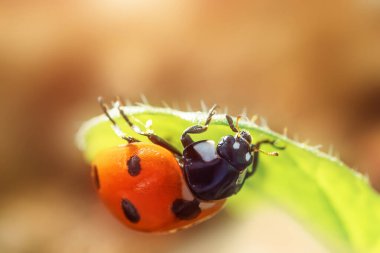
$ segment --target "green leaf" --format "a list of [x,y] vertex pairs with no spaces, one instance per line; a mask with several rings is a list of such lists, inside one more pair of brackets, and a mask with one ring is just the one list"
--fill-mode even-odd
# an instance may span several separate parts
[[[380,252],[380,197],[371,187],[365,177],[349,168],[337,159],[321,152],[317,148],[313,148],[289,139],[284,136],[275,133],[265,127],[261,127],[252,122],[241,120],[240,127],[250,131],[253,136],[254,142],[265,138],[278,139],[280,143],[287,146],[286,150],[280,151],[280,157],[272,157],[261,155],[258,169],[255,175],[247,181],[242,191],[230,199],[228,207],[232,212],[240,212],[244,210],[252,210],[253,204],[263,200],[281,207],[306,226],[330,246],[343,245],[354,252]],[[143,129],[146,121],[152,120],[152,129],[157,134],[181,149],[180,136],[183,130],[191,125],[204,122],[207,113],[197,112],[181,112],[177,110],[140,105],[124,107],[127,114]],[[114,133],[109,122],[103,114],[83,124],[77,136],[78,147],[84,152],[86,159],[90,162],[99,151],[125,142]],[[224,115],[215,115],[208,131],[200,135],[193,135],[194,139],[211,139],[218,142],[222,136],[232,133],[226,122]],[[134,134],[121,119],[117,111],[111,109],[111,114],[126,134],[144,141],[144,137]],[[264,150],[273,151],[271,146],[263,146]]]

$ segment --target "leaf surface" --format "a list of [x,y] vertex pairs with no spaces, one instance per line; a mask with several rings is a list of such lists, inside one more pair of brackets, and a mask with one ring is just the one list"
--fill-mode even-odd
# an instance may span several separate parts
[[[291,140],[286,137],[273,132],[267,128],[259,126],[252,122],[241,120],[239,125],[243,129],[249,130],[253,137],[253,142],[263,139],[278,139],[279,143],[287,146],[286,150],[280,151],[280,157],[272,157],[261,155],[258,169],[255,175],[246,182],[242,191],[230,199],[227,208],[234,212],[251,210],[252,203],[256,203],[263,200],[280,207],[311,230],[315,235],[333,248],[333,245],[343,245],[354,252],[380,252],[380,197],[372,188],[364,176],[347,167],[337,159],[321,152],[317,149]],[[206,118],[206,113],[198,112],[183,112],[171,109],[142,105],[138,106],[128,106],[123,109],[140,128],[144,130],[144,123],[151,119],[153,123],[151,128],[157,134],[181,149],[180,137],[184,129],[194,124],[203,123]],[[90,162],[98,152],[113,146],[126,143],[118,137],[111,128],[111,124],[104,115],[94,118],[83,124],[77,135],[77,145],[84,153],[86,160]],[[222,136],[232,133],[223,115],[216,114],[207,132],[199,135],[193,135],[193,140],[210,139],[218,142]],[[147,140],[135,134],[123,121],[117,111],[113,109],[109,112],[125,133],[141,140]],[[274,151],[271,146],[262,146],[263,150]]]

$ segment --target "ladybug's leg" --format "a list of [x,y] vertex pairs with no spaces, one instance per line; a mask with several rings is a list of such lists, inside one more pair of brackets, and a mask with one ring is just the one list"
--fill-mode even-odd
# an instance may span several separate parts
[[181,141],[184,148],[193,143],[193,141],[189,134],[197,134],[205,132],[208,128],[208,126],[212,119],[212,117],[216,112],[215,108],[216,110],[217,105],[215,104],[210,110],[207,117],[205,124],[203,126],[201,125],[195,125],[187,128],[183,133],[181,137]]
[[231,116],[230,115],[226,115],[227,123],[228,121],[229,126],[233,132],[237,132],[235,133],[239,132],[238,128],[233,124],[233,120]]
[[177,199],[173,202],[171,209],[172,211],[178,219],[183,220],[190,220],[195,218],[201,213],[200,202],[198,199],[194,198],[193,200]]
[[106,104],[104,102],[102,97],[100,97],[99,96],[98,101],[103,111],[112,124],[113,129],[117,135],[128,142],[128,143],[139,142],[139,140],[135,139],[135,138],[128,136],[125,135],[116,123],[114,119],[112,118],[108,112],[108,108]]
[[182,153],[175,147],[167,141],[151,132],[145,132],[140,130],[140,128],[133,124],[123,110],[119,104],[117,107],[122,117],[127,123],[131,128],[133,131],[140,135],[145,136],[153,143],[157,145],[161,146],[170,151],[174,154],[180,157],[182,157]]
[[277,149],[281,149],[282,150],[286,148],[283,146],[277,146],[276,144],[276,140],[272,140],[266,139],[264,140],[259,141],[256,143],[251,145],[251,149],[253,153],[253,158],[252,167],[251,171],[248,171],[245,178],[248,178],[254,174],[257,168],[258,162],[259,153],[261,152],[267,155],[274,156],[278,156],[278,153],[276,152],[267,152],[260,150],[260,145],[263,144],[269,144]]

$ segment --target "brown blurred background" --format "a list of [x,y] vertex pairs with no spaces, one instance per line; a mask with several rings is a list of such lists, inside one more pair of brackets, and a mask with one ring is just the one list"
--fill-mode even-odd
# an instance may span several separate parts
[[[281,132],[286,126],[290,136],[297,135],[300,140],[310,139],[310,144],[323,144],[325,152],[332,143],[344,162],[368,175],[375,188],[380,190],[380,5],[376,0],[360,1],[215,1],[211,0],[193,1],[116,0],[104,1],[0,1],[0,114],[2,119],[0,126],[0,252],[153,252],[201,252],[218,245],[220,252],[230,252],[252,235],[257,235],[252,241],[257,252],[304,252],[306,246],[310,252],[325,252],[324,248],[289,218],[277,211],[271,216],[267,212],[237,226],[235,221],[225,213],[203,225],[176,235],[157,237],[138,234],[125,229],[112,218],[99,203],[92,189],[88,169],[74,143],[75,132],[83,121],[101,112],[95,100],[98,95],[112,97],[119,94],[136,102],[141,94],[145,94],[152,104],[159,105],[163,99],[184,109],[187,101],[197,110],[201,99],[209,105],[215,103],[229,107],[229,112],[236,114],[246,107],[249,115],[258,114],[266,117],[273,129]],[[231,237],[229,233],[221,233],[236,226],[242,235]],[[229,247],[221,243],[226,237],[235,247]]]

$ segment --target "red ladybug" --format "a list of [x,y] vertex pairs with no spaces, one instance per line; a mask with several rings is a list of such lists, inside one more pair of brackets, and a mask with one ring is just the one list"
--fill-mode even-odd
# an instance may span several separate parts
[[[186,129],[181,136],[181,141],[184,149],[182,153],[172,145],[150,131],[144,132],[132,123],[118,102],[118,110],[128,125],[137,133],[148,138],[152,143],[142,142],[132,137],[122,134],[116,123],[109,114],[107,107],[100,97],[99,102],[105,114],[109,118],[116,133],[126,140],[128,144],[111,148],[100,153],[96,156],[92,164],[92,176],[101,199],[116,217],[129,227],[143,232],[173,232],[200,222],[214,215],[223,208],[226,199],[240,190],[246,179],[253,175],[257,166],[259,148],[261,144],[270,144],[275,147],[282,149],[282,147],[275,146],[275,140],[263,140],[253,144],[251,136],[247,131],[241,131],[233,125],[233,121],[230,116],[226,115],[227,122],[235,135],[227,135],[216,145],[212,140],[193,141],[189,134],[198,134],[207,131],[210,122],[215,112],[216,104],[209,112],[205,124],[192,126]],[[273,152],[267,154],[275,156],[279,153]],[[252,165],[251,171],[247,168]]]

